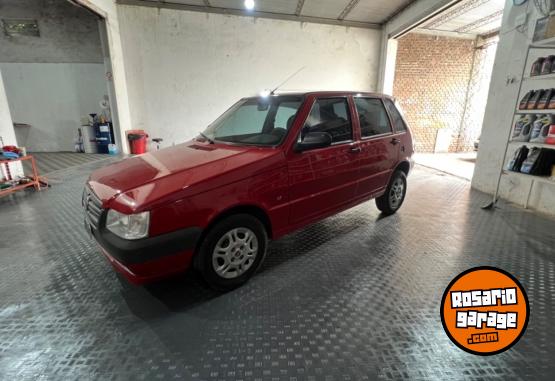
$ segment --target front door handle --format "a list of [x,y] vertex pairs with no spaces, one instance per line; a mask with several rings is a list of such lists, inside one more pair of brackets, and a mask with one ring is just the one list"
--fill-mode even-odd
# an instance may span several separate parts
[[400,139],[394,138],[390,141],[391,144],[396,145],[400,143],[402,141],[398,140]]
[[350,152],[353,153],[359,153],[361,152],[361,148],[359,147],[352,147],[351,149],[350,147]]

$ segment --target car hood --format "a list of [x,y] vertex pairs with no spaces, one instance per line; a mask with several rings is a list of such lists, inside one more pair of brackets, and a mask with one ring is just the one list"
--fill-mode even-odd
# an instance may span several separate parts
[[[194,140],[183,144],[125,159],[91,173],[88,184],[103,202],[105,208],[117,198],[122,212],[138,212],[162,200],[166,202],[171,198],[179,199],[188,195],[199,193],[256,174],[279,160],[282,156],[279,149],[227,145],[218,143],[214,144],[201,143]],[[267,160],[272,156],[275,160]]]

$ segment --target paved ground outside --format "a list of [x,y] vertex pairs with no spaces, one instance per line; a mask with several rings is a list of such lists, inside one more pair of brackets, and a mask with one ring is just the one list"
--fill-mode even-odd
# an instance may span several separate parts
[[469,180],[471,180],[473,175],[477,154],[477,152],[469,152],[465,153],[417,153],[414,155],[414,159],[417,164],[444,172],[459,177]]

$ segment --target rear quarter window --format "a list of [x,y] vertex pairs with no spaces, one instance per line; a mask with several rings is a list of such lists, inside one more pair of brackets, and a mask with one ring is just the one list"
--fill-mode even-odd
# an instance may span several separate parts
[[384,98],[384,103],[392,119],[393,123],[394,126],[397,132],[402,132],[407,130],[407,127],[403,119],[401,114],[397,108],[393,101],[387,98]]

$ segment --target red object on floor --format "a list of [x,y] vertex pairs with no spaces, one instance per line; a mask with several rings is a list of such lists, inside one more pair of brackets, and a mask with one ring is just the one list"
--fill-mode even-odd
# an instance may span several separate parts
[[147,144],[148,134],[143,130],[130,130],[126,132],[126,135],[129,143],[130,149],[131,154],[141,154],[146,153],[147,149]]

